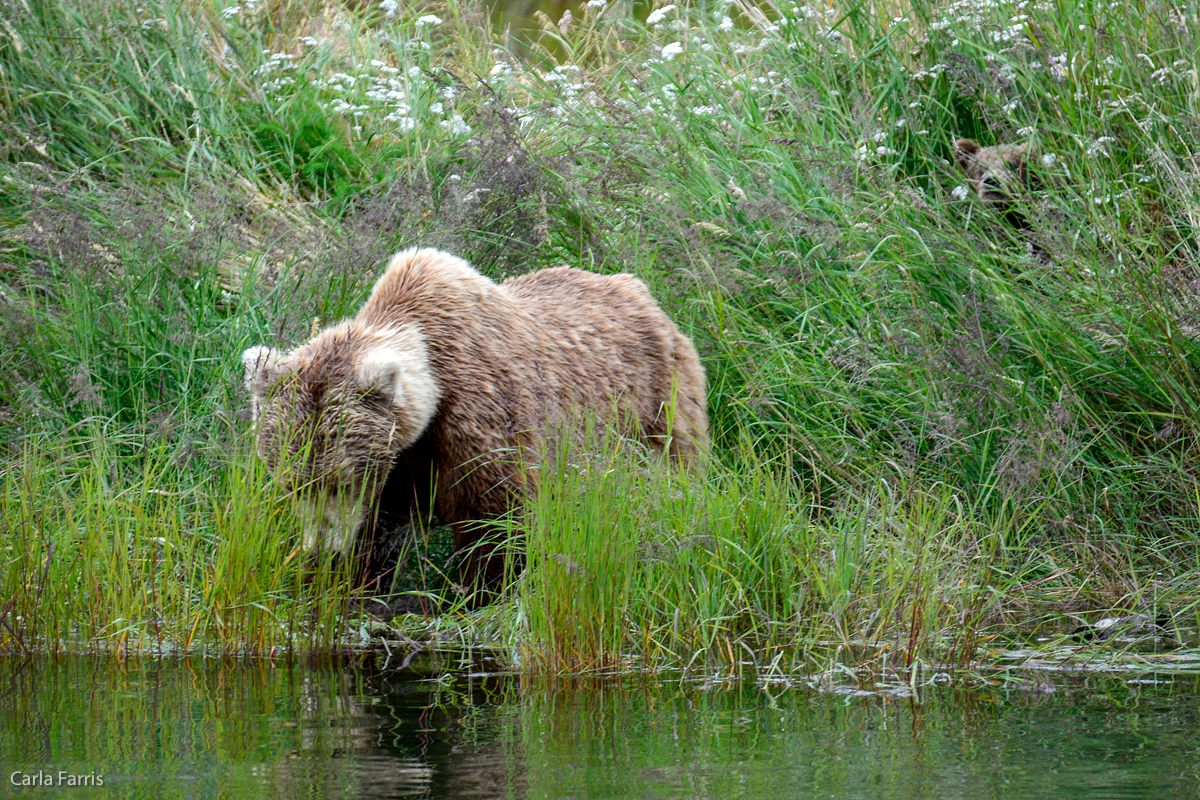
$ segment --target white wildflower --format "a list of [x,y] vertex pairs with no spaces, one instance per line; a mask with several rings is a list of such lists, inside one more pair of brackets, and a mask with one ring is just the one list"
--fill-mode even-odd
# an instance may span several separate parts
[[673,42],[663,47],[661,53],[664,60],[669,61],[673,59],[677,55],[683,52],[684,48],[682,42]]
[[647,26],[653,26],[662,22],[671,11],[675,10],[676,6],[673,4],[669,4],[658,9],[653,12],[647,17],[646,22]]
[[962,185],[958,185],[950,192],[953,199],[960,200],[964,200],[969,196],[970,192],[966,186]]
[[417,26],[440,26],[443,22],[442,18],[435,15],[430,14],[419,17],[416,21]]
[[382,0],[379,5],[380,8],[385,11],[385,17],[390,19],[394,17],[396,12],[398,9],[398,4],[397,0]]
[[440,125],[455,135],[462,135],[469,134],[473,129],[466,123],[461,115],[455,114],[451,119],[442,121]]
[[1067,76],[1067,56],[1065,54],[1057,56],[1051,56],[1049,60],[1050,62],[1050,71],[1053,77],[1059,80],[1064,80]]
[[1053,166],[1058,160],[1058,156],[1054,153],[1043,153],[1040,159],[1042,166],[1047,168]]
[[1103,136],[1096,139],[1087,149],[1087,156],[1094,157],[1107,158],[1112,155],[1107,145],[1115,141],[1114,137]]

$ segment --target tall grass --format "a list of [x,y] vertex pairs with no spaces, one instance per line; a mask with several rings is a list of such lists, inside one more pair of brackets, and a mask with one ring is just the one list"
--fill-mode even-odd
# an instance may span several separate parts
[[[584,5],[569,19],[539,19],[541,37],[508,49],[481,5],[89,4],[31,1],[0,6],[0,338],[0,431],[6,445],[0,513],[6,532],[0,626],[7,647],[115,645],[236,648],[332,647],[345,588],[336,574],[314,594],[298,586],[294,522],[245,448],[248,424],[235,355],[251,343],[291,344],[358,307],[389,252],[415,242],[454,250],[497,278],[559,263],[638,274],[697,343],[708,371],[715,458],[706,478],[678,476],[617,447],[555,464],[526,517],[527,568],[491,610],[447,615],[463,641],[505,642],[522,663],[566,671],[630,664],[721,667],[970,662],[987,637],[1017,629],[1069,627],[1094,610],[1166,607],[1179,621],[1196,618],[1200,532],[1196,463],[1197,268],[1196,21],[1188,9],[1088,4],[654,4],[640,21],[626,3]],[[1017,201],[1026,226],[1017,230],[967,191],[950,149],[957,136],[1031,145],[1034,181]],[[418,567],[453,588],[453,569],[441,558]]]
[[33,653],[99,648],[125,653],[149,652],[260,655],[336,647],[345,632],[342,619],[349,577],[326,564],[310,573],[303,586],[290,519],[261,467],[244,452],[229,459],[208,489],[183,473],[175,457],[162,446],[145,450],[139,458],[122,457],[120,438],[99,429],[49,442],[31,443],[0,472],[0,524],[6,543],[0,590],[5,648]]
[[517,645],[522,664],[554,672],[584,672],[599,669],[717,668],[738,675],[815,666],[830,658],[857,666],[902,667],[929,660],[970,663],[995,616],[990,597],[997,584],[1046,566],[1011,518],[982,519],[953,487],[890,485],[886,480],[837,508],[816,507],[786,467],[746,453],[738,471],[720,464],[706,477],[691,476],[616,441],[590,455],[562,454],[543,465],[543,482],[520,530],[527,555],[526,569],[512,587],[509,640]]

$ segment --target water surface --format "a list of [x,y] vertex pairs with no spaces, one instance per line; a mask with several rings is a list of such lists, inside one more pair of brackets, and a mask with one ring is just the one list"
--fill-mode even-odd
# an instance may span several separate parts
[[213,661],[126,661],[97,657],[0,659],[0,796],[143,798],[343,797],[448,798],[972,798],[1200,798],[1200,677],[1185,675],[1015,675],[973,688],[929,687],[909,696],[898,686],[845,687],[832,692],[745,683],[642,678],[542,680],[486,672],[495,667],[486,660],[441,655],[427,658],[402,671],[360,666],[234,665]]

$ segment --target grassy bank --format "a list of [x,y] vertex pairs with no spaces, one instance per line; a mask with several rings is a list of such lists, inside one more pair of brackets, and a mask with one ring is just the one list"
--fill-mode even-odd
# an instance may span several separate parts
[[[640,22],[626,3],[593,3],[551,22],[534,43],[491,32],[484,8],[470,4],[88,4],[17,0],[0,8],[0,432],[5,448],[0,487],[0,647],[7,650],[102,647],[249,652],[325,649],[361,641],[370,630],[344,612],[349,587],[337,571],[301,587],[294,522],[251,456],[237,354],[256,342],[289,346],[359,306],[388,254],[411,243],[443,247],[498,278],[560,263],[639,275],[697,344],[708,372],[716,459],[704,478],[679,477],[621,448],[549,472],[528,531],[529,567],[500,602],[472,615],[459,611],[442,531],[425,531],[406,556],[400,584],[442,615],[394,622],[408,636],[502,645],[514,662],[541,669],[709,665],[784,671],[802,666],[973,663],[987,641],[1070,628],[1115,609],[1167,611],[1186,628],[1200,616],[1200,483],[1196,476],[1200,298],[1196,232],[1197,21],[1188,10],[1152,5],[969,4],[657,6]],[[1034,182],[1017,200],[1026,227],[1014,228],[967,190],[950,145],[958,137],[1031,145]]]

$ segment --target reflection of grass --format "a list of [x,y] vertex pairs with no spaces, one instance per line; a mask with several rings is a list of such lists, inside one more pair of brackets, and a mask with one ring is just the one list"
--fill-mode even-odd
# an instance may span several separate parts
[[[1197,481],[1196,167],[1193,29],[1171,16],[1104,10],[976,7],[914,4],[894,13],[753,4],[767,13],[659,5],[642,26],[619,4],[582,4],[570,21],[547,19],[525,62],[503,52],[474,4],[387,14],[379,5],[244,4],[226,14],[203,8],[36,3],[0,38],[0,420],[6,451],[0,513],[5,529],[0,633],[9,648],[58,640],[267,649],[281,644],[330,645],[340,590],[298,591],[293,524],[243,451],[247,424],[236,354],[254,342],[297,343],[313,326],[354,312],[389,252],[414,242],[449,248],[497,277],[561,263],[639,274],[696,341],[708,370],[716,458],[707,478],[684,481],[621,454],[604,471],[568,464],[548,476],[531,520],[529,569],[504,601],[475,615],[452,615],[462,640],[511,640],[525,662],[577,670],[637,656],[645,663],[796,664],[825,642],[855,661],[973,658],[979,640],[1018,622],[1053,627],[1096,608],[1168,608],[1180,618],[1195,617],[1200,521]],[[956,136],[1033,144],[1039,183],[1017,201],[1029,228],[1016,231],[961,191],[948,144]],[[450,584],[443,542],[435,536],[401,575],[403,587]]]

